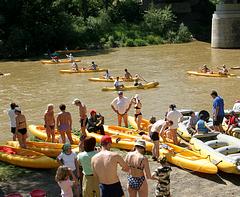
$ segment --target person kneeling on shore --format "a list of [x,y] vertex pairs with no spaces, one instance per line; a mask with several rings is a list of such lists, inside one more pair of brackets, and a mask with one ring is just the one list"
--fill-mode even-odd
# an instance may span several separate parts
[[104,125],[103,127],[104,121],[104,117],[102,115],[98,114],[97,116],[96,111],[95,109],[92,109],[90,113],[90,117],[89,117],[87,122],[88,122],[87,130],[90,132],[94,132],[97,133],[99,131],[101,135],[102,135],[106,134],[104,132]]
[[213,132],[213,130],[209,127],[204,119],[204,115],[202,114],[200,114],[199,119],[196,125],[196,130],[198,134],[205,134],[209,132],[209,131]]

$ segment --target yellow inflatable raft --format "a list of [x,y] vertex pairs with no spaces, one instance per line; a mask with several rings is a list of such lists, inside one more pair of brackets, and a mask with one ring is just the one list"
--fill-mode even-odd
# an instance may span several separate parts
[[107,70],[108,69],[104,69],[90,70],[89,69],[83,70],[77,70],[77,71],[69,69],[65,69],[67,70],[61,70],[58,72],[63,73],[73,74],[76,73],[90,73],[99,72],[103,72]]
[[198,134],[191,138],[190,143],[192,147],[193,150],[199,153],[204,157],[209,157],[210,161],[215,164],[218,168],[218,169],[227,173],[229,173],[240,174],[240,140],[234,137],[223,134],[217,133],[210,133],[202,135]]
[[[147,131],[148,133],[148,127],[150,124],[149,120],[145,119],[142,119],[141,126],[141,127],[143,131]],[[137,123],[135,122],[135,118],[132,116],[128,116],[128,121],[131,126],[135,129],[139,129],[137,127]]]
[[[30,132],[35,136],[40,139],[42,140],[46,140],[47,138],[46,130],[45,129],[43,125],[29,125],[28,127]],[[80,140],[79,141],[79,137],[73,134],[72,135],[73,143],[76,145],[78,145]],[[60,137],[59,131],[55,130],[55,137],[57,143],[61,142]]]
[[124,86],[123,88],[119,88],[117,89],[114,87],[106,87],[102,88],[102,91],[121,91],[119,90],[123,91],[130,90],[145,89],[148,89],[153,88],[159,85],[159,82],[150,82],[145,84],[144,84],[140,86],[132,86],[134,85],[130,86]]
[[4,145],[5,146],[0,146],[0,160],[4,162],[12,164],[18,166],[30,168],[57,168],[59,165],[56,160],[52,159],[41,153],[36,152],[31,150],[26,149],[18,148],[13,147]]
[[195,71],[187,71],[187,74],[192,75],[198,76],[213,77],[234,77],[237,75],[233,74],[228,73],[230,74],[226,74],[212,73],[203,73]]
[[[27,149],[42,153],[47,156],[52,157],[56,157],[62,152],[62,148],[63,144],[57,143],[44,142],[26,141]],[[6,144],[13,147],[19,147],[19,143],[16,141],[7,141]],[[72,148],[74,152],[79,152],[78,149],[78,145],[72,145]]]
[[[204,157],[200,155],[199,154],[187,149],[173,144],[167,143],[166,143],[162,145],[162,148],[160,148],[160,153],[161,157],[166,157],[168,162],[169,162],[184,169],[186,169],[199,172],[211,174],[216,174],[218,170],[218,169],[215,165],[211,163],[207,157]],[[164,145],[166,144],[167,146]]]
[[56,62],[51,60],[41,61],[42,64],[61,64],[68,63],[77,62],[81,62],[81,60],[79,59],[75,59],[72,61],[68,59],[63,59],[61,60],[60,60]]

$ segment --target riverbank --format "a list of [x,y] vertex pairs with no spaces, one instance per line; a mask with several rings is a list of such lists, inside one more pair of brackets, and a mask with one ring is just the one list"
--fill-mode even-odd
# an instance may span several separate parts
[[[240,189],[240,175],[228,174],[220,172],[216,175],[212,175],[193,172],[179,168],[175,166],[172,166],[171,179],[171,192],[173,197],[206,197],[204,196],[213,197],[222,197],[220,196],[236,197],[239,195]],[[16,192],[21,193],[24,197],[28,196],[29,192],[35,189],[42,189],[48,192],[47,193],[48,197],[55,197],[60,196],[60,190],[54,179],[55,174],[55,170],[32,170],[21,168],[15,167],[11,165],[4,164],[0,162],[0,196],[3,196],[9,193]],[[126,195],[127,188],[126,189],[127,181],[126,174],[119,169],[119,176]],[[156,182],[150,180],[148,181],[149,189],[149,197],[154,197],[154,190]],[[154,162],[150,160],[150,166],[151,172],[159,166],[159,163]],[[125,155],[125,151],[120,151],[120,155]]]

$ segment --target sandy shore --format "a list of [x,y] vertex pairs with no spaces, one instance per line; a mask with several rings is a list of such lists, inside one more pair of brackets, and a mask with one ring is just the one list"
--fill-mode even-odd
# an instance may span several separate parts
[[[228,174],[220,172],[216,175],[211,175],[198,173],[185,170],[172,166],[171,179],[171,192],[173,197],[220,197],[224,196],[229,197],[235,197],[240,196],[240,175]],[[1,179],[0,186],[0,197],[13,192],[20,192],[24,197],[28,196],[30,191],[34,189],[40,188],[46,190],[49,197],[55,197],[60,196],[60,190],[54,179],[55,174],[55,170],[26,170],[22,168],[11,167],[10,171],[12,171],[8,177]],[[127,181],[126,177],[126,173],[122,172],[119,169],[119,174],[122,185],[127,197],[126,188]],[[149,185],[149,197],[154,196],[155,181],[148,181]],[[158,167],[158,163],[150,161],[151,172]],[[24,172],[20,174],[14,174],[20,170]],[[1,173],[4,173],[2,169]]]

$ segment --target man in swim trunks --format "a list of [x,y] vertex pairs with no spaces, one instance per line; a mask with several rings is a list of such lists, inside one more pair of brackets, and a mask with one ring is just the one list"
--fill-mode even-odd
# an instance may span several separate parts
[[48,104],[47,109],[45,112],[44,117],[44,122],[45,122],[44,126],[46,129],[47,137],[46,141],[49,142],[55,143],[53,142],[55,142],[55,120],[53,108],[53,104]]
[[112,142],[111,137],[104,135],[101,140],[101,144],[102,148],[100,152],[93,156],[91,162],[92,167],[94,176],[95,176],[99,179],[100,195],[102,197],[122,197],[124,194],[121,184],[118,177],[117,173],[118,163],[122,168],[122,170],[127,172],[129,169],[122,157],[115,152],[111,152],[110,150]]
[[62,140],[62,143],[66,143],[65,132],[66,132],[68,138],[71,144],[73,144],[72,136],[71,132],[72,128],[72,120],[70,112],[66,112],[65,109],[66,109],[66,105],[65,104],[61,104],[59,107],[59,108],[61,111],[57,116],[57,127],[59,132],[60,132]]
[[86,131],[87,119],[87,110],[86,105],[81,102],[77,97],[72,103],[73,105],[74,103],[74,105],[79,107],[79,112],[80,118],[81,130],[83,138],[86,137],[86,133],[85,129]]
[[128,114],[127,114],[129,110],[130,109],[132,104],[128,98],[123,96],[123,92],[122,91],[118,91],[118,97],[117,97],[111,102],[111,106],[114,112],[117,113],[118,117],[118,126],[121,126],[122,120],[123,118],[125,126],[127,129],[128,127]]

